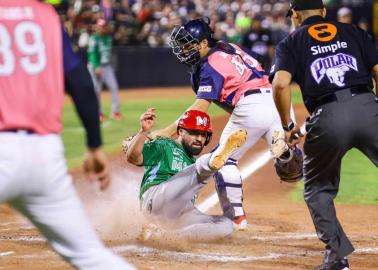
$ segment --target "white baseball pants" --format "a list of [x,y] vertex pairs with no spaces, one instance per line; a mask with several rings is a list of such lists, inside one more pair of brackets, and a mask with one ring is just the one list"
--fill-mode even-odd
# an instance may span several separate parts
[[242,184],[242,180],[240,172],[237,166],[237,160],[241,158],[261,137],[271,146],[273,131],[278,130],[283,131],[279,115],[274,102],[271,88],[260,89],[263,93],[249,95],[241,98],[235,107],[231,116],[223,131],[220,139],[220,143],[227,139],[230,133],[240,128],[245,128],[248,132],[248,137],[246,143],[234,152],[227,163],[219,172],[215,174],[216,182],[216,186],[222,208],[225,216],[231,219],[245,214],[242,204],[243,199]]
[[95,233],[88,220],[73,186],[71,178],[68,174],[64,154],[64,148],[59,135],[46,135],[28,134],[22,130],[17,132],[0,132],[0,202],[8,202],[32,221],[45,237],[54,249],[75,268],[85,270],[104,270],[115,269],[130,270],[135,268],[105,248]]
[[212,240],[224,237],[233,233],[233,226],[231,220],[223,216],[208,215],[199,211],[193,204],[191,200],[206,183],[206,181],[215,171],[209,168],[208,164],[211,154],[206,154],[197,159],[196,163],[186,168],[172,177],[170,180],[150,188],[144,193],[141,205],[142,211],[151,222],[156,223],[160,225],[173,227],[174,233],[188,239],[199,240]]

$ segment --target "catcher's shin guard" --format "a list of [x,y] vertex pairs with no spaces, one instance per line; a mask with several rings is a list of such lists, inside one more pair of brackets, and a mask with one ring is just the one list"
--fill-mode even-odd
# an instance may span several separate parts
[[242,180],[240,172],[237,167],[237,160],[229,159],[226,163],[218,172],[214,174],[216,188],[221,206],[223,211],[223,215],[233,220],[235,217],[245,215],[242,203],[243,201]]

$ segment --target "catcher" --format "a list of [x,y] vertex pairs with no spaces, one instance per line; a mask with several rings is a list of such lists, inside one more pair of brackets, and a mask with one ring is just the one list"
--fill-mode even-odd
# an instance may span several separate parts
[[200,189],[206,184],[208,179],[223,166],[231,154],[247,140],[247,130],[239,129],[230,133],[227,139],[211,154],[206,154],[195,160],[195,156],[200,154],[204,146],[210,142],[212,134],[210,118],[206,113],[195,110],[189,110],[179,119],[177,131],[178,136],[176,140],[169,138],[158,138],[148,142],[148,135],[155,122],[156,114],[155,109],[151,108],[141,115],[140,121],[141,129],[128,143],[124,141],[123,146],[129,162],[138,166],[144,166],[145,170],[140,190],[140,198],[142,211],[152,223],[170,228],[181,237],[194,240],[199,239],[213,240],[227,236],[233,232],[233,224],[229,218],[222,216],[208,215],[201,212],[195,207],[192,200]]

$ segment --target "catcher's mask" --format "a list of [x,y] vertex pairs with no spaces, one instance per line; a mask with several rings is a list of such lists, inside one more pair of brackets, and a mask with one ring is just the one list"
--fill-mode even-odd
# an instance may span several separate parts
[[207,22],[203,19],[198,19],[192,20],[188,22],[182,26],[175,26],[170,35],[170,40],[169,44],[179,61],[186,64],[190,66],[197,64],[200,60],[200,55],[198,47],[199,44],[202,40],[207,39],[211,48],[215,45],[216,41],[213,37],[213,32],[209,25],[210,21],[207,17]]
[[201,111],[195,110],[188,110],[179,120],[177,130],[178,133],[179,128],[190,130],[204,131],[207,132],[207,138],[206,136],[205,146],[210,142],[212,135],[211,121],[209,115],[206,113]]

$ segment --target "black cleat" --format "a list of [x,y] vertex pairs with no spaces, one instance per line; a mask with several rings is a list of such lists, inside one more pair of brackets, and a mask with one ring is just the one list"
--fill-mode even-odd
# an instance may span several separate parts
[[348,261],[347,259],[343,259],[341,260],[337,260],[330,262],[324,263],[321,265],[313,269],[316,270],[350,270]]

